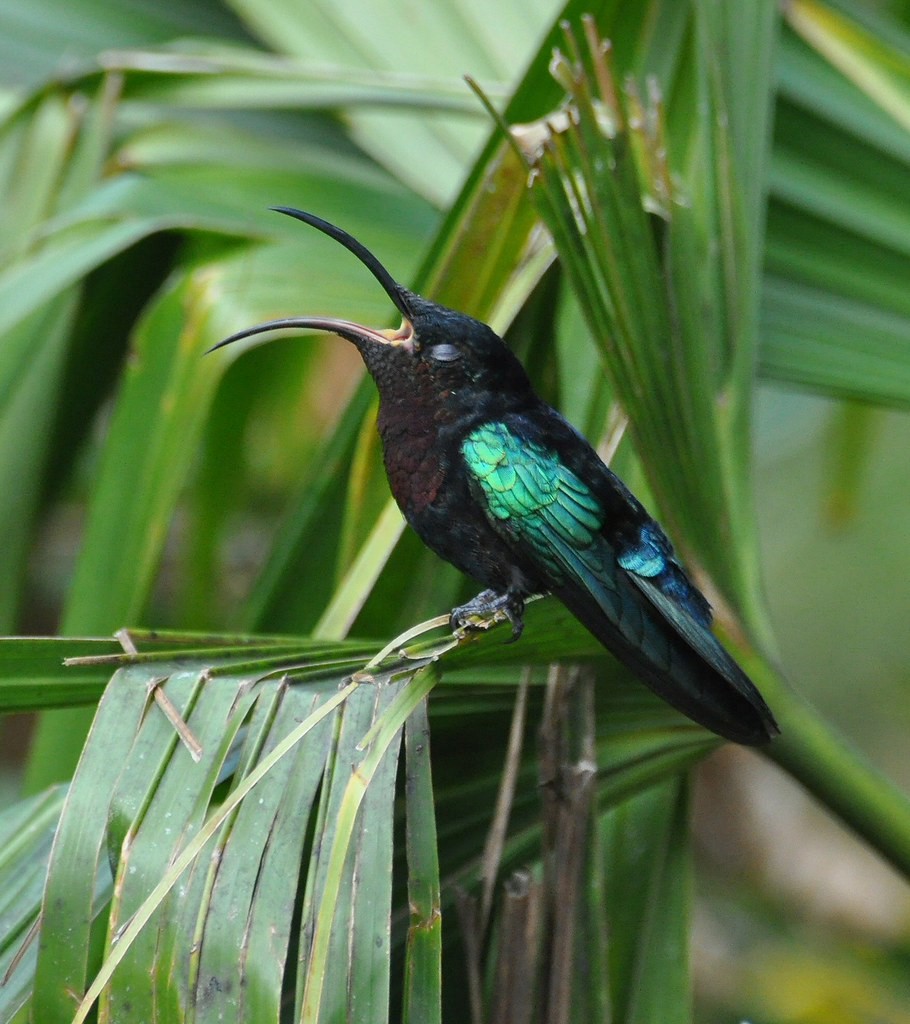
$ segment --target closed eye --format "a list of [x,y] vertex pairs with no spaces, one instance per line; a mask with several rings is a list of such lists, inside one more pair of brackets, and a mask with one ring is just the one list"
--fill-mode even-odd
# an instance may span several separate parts
[[457,346],[447,343],[441,343],[430,346],[425,350],[427,355],[437,361],[442,362],[450,362],[455,361],[461,358],[461,351]]

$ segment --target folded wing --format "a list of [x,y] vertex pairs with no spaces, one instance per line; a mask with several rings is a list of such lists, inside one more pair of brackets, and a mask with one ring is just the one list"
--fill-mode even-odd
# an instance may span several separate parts
[[736,742],[751,744],[764,743],[778,733],[772,714],[751,681],[710,631],[710,607],[673,558],[672,548],[657,524],[637,508],[632,511],[642,520],[617,531],[591,487],[544,445],[518,435],[506,423],[489,423],[475,429],[461,446],[476,498],[481,502],[495,531],[551,583],[550,591],[621,661],[634,671],[654,692],[695,721]]

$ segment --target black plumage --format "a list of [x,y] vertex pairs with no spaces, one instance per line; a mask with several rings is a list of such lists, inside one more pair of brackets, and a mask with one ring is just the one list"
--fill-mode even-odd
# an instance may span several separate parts
[[279,328],[308,328],[336,333],[355,344],[380,391],[379,427],[390,488],[407,521],[430,548],[486,588],[477,598],[452,612],[453,628],[501,610],[510,620],[516,638],[522,633],[524,601],[534,593],[552,593],[620,660],[671,705],[714,732],[740,743],[763,744],[778,733],[774,718],[755,686],[713,635],[709,604],[683,571],[664,532],[582,436],[538,396],[518,359],[486,324],[425,299],[399,285],[366,247],[341,229],[309,213],[282,207],[279,211],[318,228],[352,251],[373,273],[404,318],[398,330],[377,330],[344,320],[316,317],[277,320],[241,331],[220,344]]

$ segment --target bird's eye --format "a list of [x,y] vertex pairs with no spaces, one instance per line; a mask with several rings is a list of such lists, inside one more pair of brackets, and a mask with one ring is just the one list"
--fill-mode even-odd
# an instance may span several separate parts
[[428,356],[439,362],[452,362],[457,360],[461,357],[461,353],[458,347],[452,344],[444,343],[429,346],[426,351]]

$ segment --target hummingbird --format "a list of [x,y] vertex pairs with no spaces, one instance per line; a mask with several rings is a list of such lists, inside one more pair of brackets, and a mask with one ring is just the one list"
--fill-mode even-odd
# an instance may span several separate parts
[[346,320],[318,316],[277,319],[239,331],[216,345],[216,349],[252,335],[291,328],[333,333],[354,344],[379,392],[378,428],[390,490],[408,523],[429,548],[485,588],[474,599],[450,612],[453,631],[499,616],[510,621],[514,641],[522,635],[525,601],[532,595],[549,594],[559,600],[613,655],[659,696],[694,721],[731,741],[751,745],[766,743],[779,733],[774,717],[754,684],[713,634],[711,606],[686,573],[664,531],[580,433],[538,395],[520,361],[488,324],[424,298],[398,283],[372,252],[346,231],[313,214],[285,206],[272,209],[310,225],[344,246],[371,272],[403,318],[398,329],[376,329]]

